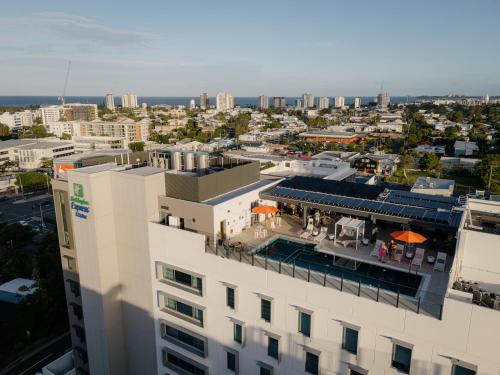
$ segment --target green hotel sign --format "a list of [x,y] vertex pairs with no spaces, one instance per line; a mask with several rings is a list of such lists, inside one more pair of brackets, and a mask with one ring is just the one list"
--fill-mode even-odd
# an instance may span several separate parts
[[75,212],[75,216],[83,219],[87,219],[87,216],[89,212],[89,202],[85,199],[84,194],[84,189],[82,184],[77,183],[73,183],[73,193],[71,197],[71,207]]

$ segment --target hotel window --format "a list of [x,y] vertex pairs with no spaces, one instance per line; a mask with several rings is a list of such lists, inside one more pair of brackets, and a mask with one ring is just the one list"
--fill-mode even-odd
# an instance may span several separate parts
[[277,338],[268,336],[268,350],[267,352],[268,356],[269,356],[277,360],[279,360],[279,341]]
[[412,349],[409,347],[394,343],[393,346],[392,361],[391,366],[401,372],[401,373],[408,374],[410,373]]
[[242,344],[243,340],[243,327],[241,324],[234,322],[233,325],[233,339],[240,344]]
[[67,193],[62,191],[57,191],[57,195],[59,202],[62,221],[62,232],[60,237],[61,245],[66,247],[70,247],[70,241],[69,228],[67,214],[68,203],[67,202]]
[[455,360],[452,366],[452,370],[451,375],[476,375],[477,371],[476,366],[464,363],[460,361],[456,360]]
[[193,353],[202,357],[206,357],[207,353],[206,351],[207,347],[207,340],[203,337],[182,327],[180,327],[169,322],[161,322],[161,332],[162,338],[179,346]]
[[259,375],[273,375],[273,367],[264,363],[259,361],[257,364],[259,368]]
[[165,264],[157,263],[158,270],[158,274],[160,275],[161,279],[173,286],[201,295],[202,295],[203,291],[203,284],[202,277],[197,275],[192,274],[187,271],[181,270],[171,266]]
[[271,322],[271,300],[261,298],[261,317],[264,321],[269,322]]
[[310,337],[311,333],[311,314],[307,313],[303,311],[299,311],[298,316],[298,329],[299,333],[301,333],[305,336]]
[[230,286],[226,287],[226,305],[230,308],[234,310],[235,308],[235,289],[232,287],[228,287]]
[[177,300],[169,296],[164,295],[160,293],[160,306],[162,306],[164,311],[170,313],[175,316],[181,318],[185,317],[185,320],[203,327],[204,323],[204,312],[203,308],[199,307],[192,306],[187,303]]
[[163,354],[163,363],[166,367],[179,373],[191,375],[204,375],[208,374],[208,368],[170,349],[164,349]]
[[357,355],[358,347],[358,330],[348,327],[344,326],[343,328],[342,349],[343,349],[355,355]]
[[238,352],[228,348],[226,348],[226,365],[227,369],[237,374],[239,370],[239,365],[238,360],[239,360],[238,356]]
[[317,375],[319,374],[319,355],[307,351],[306,353],[305,364],[305,372],[306,372],[310,374]]
[[67,269],[70,271],[75,271],[76,269],[75,259],[72,257],[64,255],[64,257],[66,261]]

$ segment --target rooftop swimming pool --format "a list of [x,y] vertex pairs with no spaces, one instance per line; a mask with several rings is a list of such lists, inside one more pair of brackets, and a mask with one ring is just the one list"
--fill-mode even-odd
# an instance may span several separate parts
[[407,272],[400,271],[378,265],[360,261],[354,261],[351,259],[339,256],[335,256],[315,251],[315,244],[305,243],[295,241],[284,238],[277,238],[264,246],[257,251],[258,254],[283,263],[294,264],[299,267],[308,268],[312,270],[331,275],[367,285],[403,294],[411,297],[415,297],[419,288],[422,278],[422,276]]

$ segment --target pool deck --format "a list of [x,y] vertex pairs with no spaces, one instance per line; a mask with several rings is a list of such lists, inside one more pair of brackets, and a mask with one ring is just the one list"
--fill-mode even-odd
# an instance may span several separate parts
[[[374,245],[370,244],[367,246],[360,244],[357,250],[353,247],[345,247],[338,243],[336,244],[327,237],[319,242],[314,241],[314,236],[307,239],[299,238],[302,232],[302,228],[301,224],[292,218],[286,215],[281,218],[281,225],[271,229],[268,222],[256,224],[236,236],[231,238],[230,243],[241,242],[246,253],[253,253],[260,248],[273,239],[279,237],[288,237],[299,242],[303,242],[318,245],[317,250],[325,253],[355,260],[365,263],[370,263],[383,267],[405,272],[417,273],[423,277],[418,294],[423,295],[431,293],[437,296],[444,296],[448,287],[449,273],[453,258],[448,256],[445,272],[435,271],[433,265],[428,263],[424,260],[420,269],[410,268],[410,261],[403,259],[399,262],[395,260],[387,260],[383,262],[379,261],[377,256],[371,255]],[[389,232],[380,231],[376,238],[386,241],[390,240]],[[267,232],[265,236],[257,238],[255,233],[258,227],[265,228]],[[425,258],[429,255],[435,256],[436,253],[426,248],[425,244],[417,246],[425,249]]]

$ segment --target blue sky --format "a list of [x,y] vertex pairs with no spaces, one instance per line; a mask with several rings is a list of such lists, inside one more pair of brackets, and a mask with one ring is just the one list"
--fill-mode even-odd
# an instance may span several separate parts
[[379,90],[381,82],[392,95],[413,95],[459,93],[475,95],[500,95],[500,0],[377,0],[339,1],[335,0],[283,1],[278,0],[228,1],[169,0],[115,1],[22,0],[5,2],[0,13],[0,95],[59,95],[62,89],[67,61],[73,61],[66,95],[102,95],[107,92],[118,94],[130,91],[142,96],[194,96],[206,90],[212,96],[218,91],[228,91],[237,96],[274,95],[295,96],[307,91],[319,95],[372,95]]

